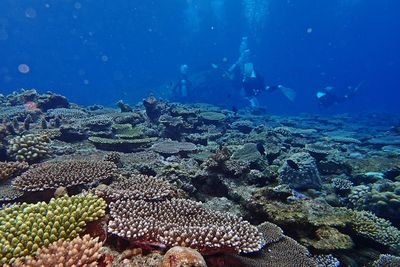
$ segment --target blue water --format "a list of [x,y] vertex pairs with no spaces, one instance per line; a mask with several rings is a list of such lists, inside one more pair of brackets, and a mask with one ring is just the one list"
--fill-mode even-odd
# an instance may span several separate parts
[[[157,96],[168,97],[163,85],[179,80],[179,65],[186,63],[193,74],[211,69],[211,62],[227,69],[238,57],[238,47],[242,36],[248,36],[255,66],[269,84],[283,84],[297,90],[297,99],[293,104],[279,93],[263,94],[260,98],[260,104],[267,107],[268,112],[275,113],[321,112],[325,113],[385,111],[398,113],[400,94],[400,22],[398,18],[400,2],[396,0],[290,0],[185,0],[149,1],[121,0],[117,1],[91,0],[70,1],[66,0],[28,0],[24,1],[2,0],[0,4],[0,92],[4,94],[22,88],[36,88],[41,91],[51,90],[67,96],[71,101],[81,104],[97,104],[112,105],[121,98],[128,103],[134,104],[152,92]],[[315,99],[316,90],[332,85],[338,94],[344,94],[349,86],[354,86],[365,81],[357,95],[345,103],[320,111]],[[228,106],[234,105],[243,106],[247,104],[244,100],[232,95],[231,88],[222,88],[218,91],[205,92],[202,98],[193,100]]]

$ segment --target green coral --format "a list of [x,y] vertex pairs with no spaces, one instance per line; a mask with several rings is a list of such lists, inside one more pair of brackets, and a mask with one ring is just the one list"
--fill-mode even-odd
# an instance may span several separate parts
[[115,135],[117,138],[128,139],[136,139],[143,138],[144,136],[143,129],[142,129],[138,127],[132,127],[132,125],[130,124],[114,124],[113,126],[112,124],[112,129],[115,134]]
[[0,211],[0,264],[11,264],[18,258],[33,254],[40,248],[60,239],[71,239],[76,237],[83,232],[87,222],[93,221],[105,215],[106,204],[104,200],[92,195],[77,196],[57,198],[53,198],[49,203],[41,202],[34,204],[24,204],[14,206]]
[[226,115],[222,114],[224,113],[209,111],[205,111],[207,112],[202,112],[198,115],[203,119],[210,122],[218,122],[222,121],[226,119]]
[[129,152],[142,150],[153,142],[154,142],[159,138],[153,137],[148,137],[137,139],[131,139],[105,138],[92,136],[87,139],[91,142],[99,149],[111,151],[116,151]]

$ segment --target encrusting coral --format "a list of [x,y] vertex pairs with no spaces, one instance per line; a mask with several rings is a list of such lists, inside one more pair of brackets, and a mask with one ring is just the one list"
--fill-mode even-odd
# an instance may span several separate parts
[[13,182],[13,186],[18,189],[25,191],[40,191],[48,189],[55,189],[61,186],[68,187],[81,184],[91,183],[113,177],[116,168],[115,164],[109,161],[95,161],[73,160],[68,161],[40,163],[32,166],[31,169],[16,178]]
[[88,235],[81,237],[77,237],[70,241],[60,240],[54,242],[45,248],[38,249],[34,257],[30,256],[22,261],[18,260],[14,265],[16,267],[51,267],[56,266],[71,267],[80,266],[93,267],[98,266],[98,260],[101,255],[100,249],[102,248],[102,242],[98,242],[98,238],[92,238]]
[[55,198],[51,199],[49,203],[40,202],[35,204],[27,204],[25,203],[7,208],[0,211],[0,264],[11,264],[18,258],[34,254],[40,248],[60,239],[69,239],[74,238],[84,231],[86,223],[96,220],[104,216],[106,205],[105,201],[93,195],[86,195],[84,196],[78,196]]

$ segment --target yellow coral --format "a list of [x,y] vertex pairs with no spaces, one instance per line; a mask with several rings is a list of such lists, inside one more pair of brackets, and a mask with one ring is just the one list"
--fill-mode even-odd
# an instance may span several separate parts
[[86,223],[97,219],[105,215],[106,201],[92,195],[85,196],[78,196],[54,198],[48,203],[41,202],[34,204],[23,204],[14,206],[0,211],[0,264],[11,264],[18,258],[33,254],[40,248],[60,239],[71,239],[76,237],[79,233],[83,232]]

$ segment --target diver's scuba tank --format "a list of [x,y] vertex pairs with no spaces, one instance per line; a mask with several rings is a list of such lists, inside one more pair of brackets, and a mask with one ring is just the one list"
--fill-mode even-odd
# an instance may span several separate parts
[[181,86],[180,91],[182,92],[180,92],[182,97],[186,97],[188,96],[187,81],[184,79],[182,79],[181,82]]

